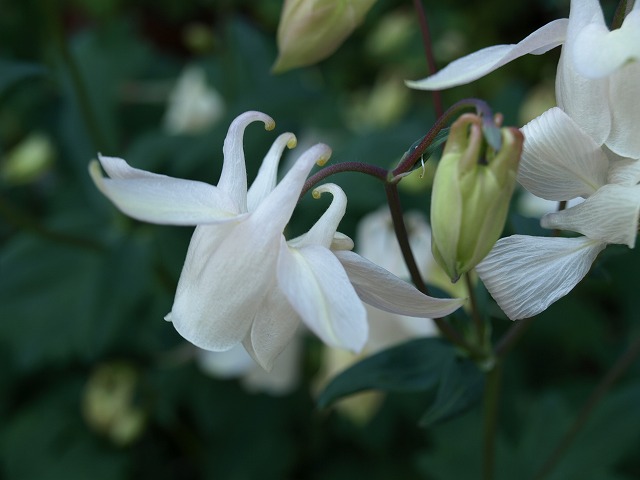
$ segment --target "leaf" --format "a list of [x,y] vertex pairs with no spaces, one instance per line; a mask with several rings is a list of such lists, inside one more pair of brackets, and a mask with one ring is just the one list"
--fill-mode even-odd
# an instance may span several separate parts
[[334,378],[320,395],[318,399],[318,406],[325,407],[345,396],[365,390],[372,389],[400,392],[410,392],[434,390],[440,381],[442,374],[454,360],[456,354],[454,349],[451,345],[439,338],[421,338],[383,351],[367,358],[351,367]]
[[421,427],[428,427],[448,420],[476,405],[482,396],[484,388],[484,376],[473,362],[467,359],[458,360],[454,359],[444,370],[434,403],[428,408],[419,422]]
[[42,76],[47,72],[44,67],[35,63],[17,62],[9,61],[0,59],[0,98],[8,90],[21,82]]

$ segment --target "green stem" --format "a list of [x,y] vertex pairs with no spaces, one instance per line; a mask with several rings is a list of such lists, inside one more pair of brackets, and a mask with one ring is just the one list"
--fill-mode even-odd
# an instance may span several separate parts
[[483,480],[492,480],[494,476],[495,466],[495,448],[497,428],[498,406],[502,370],[501,363],[498,361],[486,375],[486,380],[484,398],[484,420],[483,443]]
[[90,97],[80,71],[68,46],[65,36],[60,15],[56,8],[56,2],[49,0],[42,0],[43,7],[45,16],[48,20],[48,28],[50,36],[70,75],[71,81],[75,92],[82,117],[87,125],[88,131],[96,151],[103,152],[108,152],[112,151],[105,137],[102,133],[90,100]]
[[516,321],[514,324],[497,343],[495,349],[495,354],[499,357],[504,357],[515,345],[520,338],[532,324],[536,316]]
[[587,422],[592,412],[605,395],[633,363],[640,353],[640,338],[639,336],[623,355],[620,356],[616,362],[607,373],[593,391],[583,406],[571,427],[534,478],[537,480],[543,479],[550,474],[566,452],[579,432],[580,432]]
[[481,317],[475,294],[475,290],[472,282],[470,272],[467,272],[464,277],[472,309],[471,315],[475,326],[478,338],[478,345],[482,348],[484,347],[486,330],[485,327],[485,323]]
[[[431,36],[425,11],[421,0],[414,0],[414,5],[418,18],[427,62],[430,75],[436,74],[437,70],[432,48]],[[444,112],[441,92],[437,90],[432,91],[432,95],[436,117],[438,118],[442,116]]]

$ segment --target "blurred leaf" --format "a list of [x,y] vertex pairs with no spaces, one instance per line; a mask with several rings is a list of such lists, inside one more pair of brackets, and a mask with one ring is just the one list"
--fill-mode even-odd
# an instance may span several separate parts
[[9,89],[21,82],[40,77],[45,75],[46,70],[43,66],[33,63],[17,62],[6,60],[0,58],[0,98]]
[[434,390],[440,381],[443,373],[455,359],[455,349],[447,342],[438,338],[422,338],[388,349],[364,359],[346,370],[334,378],[320,395],[317,402],[320,407],[325,407],[342,397],[364,390],[373,389],[401,392],[410,392]]
[[473,362],[466,359],[456,360],[454,359],[443,372],[435,400],[420,420],[420,425],[425,428],[447,420],[459,414],[476,405],[482,397],[484,386],[484,376]]

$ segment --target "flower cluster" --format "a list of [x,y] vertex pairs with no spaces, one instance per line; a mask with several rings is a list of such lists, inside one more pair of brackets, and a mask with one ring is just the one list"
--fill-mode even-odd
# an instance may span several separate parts
[[[283,233],[296,205],[305,181],[314,164],[324,164],[332,154],[328,146],[319,143],[303,153],[280,182],[276,182],[279,159],[285,148],[296,146],[294,134],[284,133],[277,138],[265,158],[254,182],[248,188],[243,146],[244,129],[252,122],[261,121],[269,131],[276,125],[269,116],[259,112],[246,112],[233,121],[224,143],[224,162],[218,186],[169,177],[135,169],[119,158],[99,156],[99,164],[93,161],[90,171],[95,184],[122,212],[136,219],[153,223],[196,226],[187,254],[171,312],[166,317],[182,336],[198,347],[213,351],[226,351],[241,343],[250,355],[267,371],[293,337],[300,320],[328,345],[359,351],[366,342],[368,328],[364,301],[380,309],[398,314],[428,318],[447,315],[461,306],[464,300],[431,298],[389,272],[351,251],[354,242],[336,230],[346,210],[346,195],[337,185],[327,184],[314,189],[314,197],[330,192],[334,200],[307,234],[287,241]],[[100,164],[109,176],[103,177]]]
[[562,43],[562,51],[556,76],[556,94],[558,105],[523,127],[525,142],[518,177],[519,182],[532,193],[547,200],[566,201],[581,197],[586,201],[565,210],[545,215],[541,220],[542,227],[577,232],[584,236],[568,238],[536,237],[516,235],[499,240],[489,255],[476,269],[494,298],[512,320],[535,315],[566,294],[586,275],[598,254],[609,244],[624,244],[633,249],[636,239],[640,209],[640,137],[636,132],[640,119],[640,5],[636,3],[619,28],[611,31],[606,27],[601,8],[596,0],[572,0],[570,18],[550,22],[517,44],[489,47],[454,62],[435,75],[417,82],[408,82],[411,87],[430,90],[456,86],[472,81],[527,53],[541,54]]

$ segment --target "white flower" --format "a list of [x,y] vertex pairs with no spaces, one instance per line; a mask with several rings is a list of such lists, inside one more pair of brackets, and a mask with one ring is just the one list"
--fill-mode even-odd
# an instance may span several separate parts
[[178,79],[175,88],[170,94],[168,106],[164,120],[166,130],[171,134],[197,134],[205,130],[220,120],[225,110],[223,99],[215,89],[207,84],[206,75],[202,68],[195,66],[185,68]]
[[605,25],[603,14],[597,0],[572,0],[569,19],[554,20],[536,31],[517,44],[492,46],[457,60],[432,76],[419,81],[406,83],[413,88],[431,90],[447,88],[471,82],[528,53],[541,54],[564,43],[556,77],[556,94],[558,105],[599,145],[606,144],[609,149],[622,157],[640,159],[640,136],[635,133],[640,120],[640,109],[638,102],[640,95],[640,2],[636,2],[633,9],[627,16],[619,29],[609,31]]
[[167,317],[181,335],[198,347],[214,351],[226,351],[241,342],[258,363],[267,369],[292,338],[300,319],[328,345],[355,350],[361,349],[367,338],[366,310],[359,298],[382,309],[404,314],[425,317],[447,315],[463,303],[462,299],[435,299],[422,294],[415,288],[349,250],[354,245],[349,238],[335,231],[346,209],[346,196],[337,185],[323,185],[315,190],[314,196],[327,191],[333,195],[333,202],[307,234],[286,242],[283,231],[291,216],[306,178],[315,163],[323,164],[330,156],[329,146],[318,144],[305,151],[276,186],[277,165],[285,146],[295,146],[295,138],[291,133],[280,134],[267,154],[253,183],[248,190],[243,148],[243,135],[246,125],[261,120],[270,130],[276,125],[271,118],[260,112],[245,112],[232,123],[224,143],[224,161],[221,176],[217,186],[195,181],[177,179],[135,169],[119,158],[100,157],[100,162],[110,178],[103,178],[95,161],[90,168],[93,179],[100,190],[127,215],[148,222],[178,225],[197,225],[190,244],[171,312]]
[[580,233],[585,236],[574,238],[553,238],[516,235],[499,240],[491,252],[477,268],[479,275],[496,301],[511,319],[530,317],[546,309],[549,305],[568,293],[588,272],[597,255],[609,244],[625,244],[633,249],[636,239],[640,209],[640,161],[623,158],[600,146],[560,109],[554,107],[522,128],[526,138],[519,173],[519,180],[531,193],[546,200],[567,201],[578,198],[585,198],[583,202],[559,212],[546,214],[540,223],[546,228],[568,230]]

